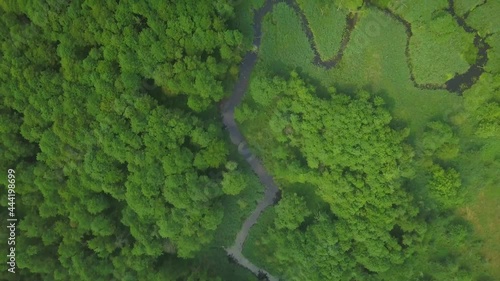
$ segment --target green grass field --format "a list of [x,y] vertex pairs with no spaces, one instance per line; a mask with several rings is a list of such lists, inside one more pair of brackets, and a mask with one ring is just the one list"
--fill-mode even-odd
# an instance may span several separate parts
[[347,10],[337,8],[332,2],[321,2],[315,1],[299,0],[297,2],[304,13],[314,37],[314,42],[322,60],[328,60],[333,58],[337,53],[339,51],[344,31],[346,27]]
[[456,0],[454,1],[455,5],[455,9],[458,15],[462,16],[466,13],[472,9],[485,2],[485,0]]
[[[446,91],[426,90],[415,88],[410,79],[410,73],[405,54],[406,35],[403,25],[379,11],[374,9],[367,10],[352,33],[350,42],[339,65],[331,70],[327,70],[313,64],[313,53],[305,35],[300,28],[299,18],[294,14],[293,10],[284,4],[278,4],[266,20],[264,27],[263,41],[259,53],[260,60],[256,68],[280,74],[285,74],[294,69],[304,76],[316,82],[317,86],[324,87],[334,86],[347,92],[351,91],[357,88],[365,88],[369,89],[385,98],[387,103],[391,108],[393,115],[399,121],[406,123],[415,132],[419,132],[426,124],[430,120],[443,117],[456,111],[461,105],[461,99],[455,95],[451,94]],[[375,21],[381,25],[380,34],[375,36],[368,32]]]
[[277,73],[281,73],[288,72],[288,69],[301,67],[314,68],[311,63],[314,57],[314,54],[310,46],[306,36],[302,31],[300,20],[291,8],[284,3],[278,3],[274,8],[272,12],[264,18],[262,40],[259,52],[259,61],[255,69],[263,69]]
[[467,19],[467,23],[478,30],[479,33],[483,36],[488,34],[495,33],[500,31],[500,17],[497,15],[500,10],[500,1],[487,1],[486,4],[479,6],[471,12]]
[[[464,31],[446,10],[449,5],[448,0],[439,0],[435,1],[428,1],[423,5],[417,1],[406,1],[402,4],[391,6],[391,10],[410,24],[413,35],[410,41],[410,57],[416,82],[420,84],[425,84],[442,85],[456,74],[460,74],[466,72],[470,65],[475,62],[477,51],[473,44],[474,36]],[[466,3],[461,3],[461,7],[469,5]]]
[[485,68],[487,72],[494,73],[500,73],[500,52],[495,51],[500,49],[500,33],[496,33],[488,38],[487,41],[491,48],[488,52],[489,61]]
[[[376,9],[369,9],[359,22],[351,37],[351,41],[338,68],[334,68],[331,72],[334,84],[341,89],[349,89],[363,87],[384,97],[395,119],[408,125],[413,133],[419,133],[428,121],[446,116],[459,108],[461,103],[460,98],[445,91],[416,89],[410,79],[410,73],[405,54],[406,34],[403,25]],[[367,31],[376,19],[382,27],[379,35],[369,36]]]
[[471,64],[475,63],[477,51],[473,43],[475,39],[473,35],[465,32],[462,28],[458,26],[450,14],[445,14],[438,19],[434,19],[432,23],[413,28],[413,35],[410,41],[410,55],[416,82],[423,84],[430,84],[443,85],[448,80],[458,74],[465,73]]

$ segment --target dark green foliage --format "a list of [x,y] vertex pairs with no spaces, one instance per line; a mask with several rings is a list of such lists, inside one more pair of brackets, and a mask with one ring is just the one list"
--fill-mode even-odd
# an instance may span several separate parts
[[483,35],[491,34],[500,32],[500,20],[497,15],[500,10],[500,2],[496,1],[484,1],[483,0],[484,4],[478,6],[472,10],[467,18],[467,22],[476,29],[477,29],[480,34]]
[[461,192],[461,183],[460,176],[458,172],[452,168],[446,169],[446,170],[435,164],[431,169],[432,173],[432,178],[429,183],[429,188],[430,196],[434,198],[439,204],[443,209],[451,209],[456,207],[463,203],[463,192]]
[[243,49],[241,32],[229,29],[227,23],[233,16],[231,1],[83,1],[1,2],[0,7],[0,33],[2,40],[0,47],[0,111],[1,171],[12,168],[19,172],[18,204],[21,221],[19,225],[19,269],[27,280],[214,280],[215,273],[193,261],[185,262],[179,258],[192,258],[211,242],[224,214],[221,202],[226,189],[233,190],[228,194],[236,194],[244,187],[246,172],[234,167],[228,177],[225,167],[229,152],[217,116],[209,118],[195,112],[216,109],[214,102],[221,100],[235,73],[228,74],[239,62]]
[[299,227],[306,217],[311,216],[311,211],[307,207],[306,203],[303,197],[299,196],[295,193],[290,194],[286,193],[279,202],[276,208],[276,216],[275,225],[277,229],[286,229],[293,230]]
[[0,128],[0,142],[3,146],[0,152],[0,157],[2,160],[0,166],[0,170],[7,171],[12,164],[21,159],[33,159],[36,151],[35,146],[31,144],[20,135],[19,128],[23,121],[22,119],[22,115],[11,109],[0,104],[0,124],[3,124]]
[[380,275],[380,280],[493,280],[485,270],[485,262],[480,255],[476,254],[480,249],[482,243],[474,236],[474,231],[470,224],[462,218],[452,215],[431,221],[427,229],[427,238],[417,250],[417,254],[400,266]]
[[[221,246],[229,246],[241,222],[257,200],[252,187],[257,185],[255,177],[229,154],[236,153],[224,136],[216,103],[224,98],[238,72],[241,57],[251,44],[252,9],[262,6],[263,1],[196,0],[176,1],[87,0],[67,1],[20,1],[0,1],[0,170],[18,170],[18,273],[13,280],[172,280],[235,280],[243,280],[243,274],[217,261],[226,258]],[[286,280],[489,280],[479,253],[480,244],[469,224],[452,215],[464,202],[472,184],[465,170],[478,171],[474,184],[496,184],[496,140],[500,135],[498,1],[455,0],[417,1],[323,1],[300,3],[309,21],[320,53],[327,59],[338,46],[343,27],[327,35],[331,23],[344,23],[347,11],[355,12],[360,17],[340,63],[330,72],[313,63],[313,51],[301,28],[300,17],[283,1],[265,18],[259,55],[261,72],[253,73],[248,101],[236,112],[239,121],[256,129],[245,135],[281,188],[284,195],[274,209],[268,209],[258,237],[250,239],[254,262]],[[447,10],[450,4],[490,44],[485,72],[464,95],[465,114],[459,112],[462,98],[440,91],[413,89],[406,59],[404,26],[370,3],[392,11],[411,25],[410,66],[417,82],[439,84],[464,71],[478,59],[472,33],[468,35]],[[286,74],[291,66],[320,81],[317,88],[294,72],[288,77],[262,74],[269,70]],[[442,122],[428,122],[453,113],[456,127]],[[321,19],[317,7],[327,7],[334,19]],[[366,32],[375,24],[383,27],[375,37]],[[2,192],[0,216],[4,218],[6,197]],[[410,125],[416,156],[407,139],[411,131],[403,123]],[[246,38],[231,26],[243,27]],[[336,37],[337,43],[328,45],[330,35]],[[0,240],[7,241],[2,230]]]

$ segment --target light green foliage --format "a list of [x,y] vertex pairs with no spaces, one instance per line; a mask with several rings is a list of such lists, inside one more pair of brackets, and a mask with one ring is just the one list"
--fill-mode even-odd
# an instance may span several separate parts
[[464,73],[475,60],[475,54],[478,52],[473,44],[474,38],[472,34],[466,33],[461,27],[460,28],[449,14],[444,13],[431,21],[417,25],[413,25],[413,35],[410,42],[410,56],[416,81],[421,84],[432,84],[441,85],[451,78],[458,74]]
[[225,172],[223,175],[223,179],[221,183],[222,185],[222,189],[225,194],[232,195],[236,195],[246,188],[247,184],[248,177],[243,173],[239,171],[228,171],[230,172]]
[[444,169],[437,165],[435,165],[431,168],[432,174],[432,178],[429,183],[429,188],[430,194],[435,200],[439,202],[440,206],[445,209],[450,209],[459,206],[463,201],[463,194],[461,191],[461,183],[460,176],[458,172],[452,168]]
[[225,168],[229,171],[233,171],[238,167],[238,163],[237,163],[233,161],[229,161],[225,164]]
[[300,196],[295,193],[285,193],[280,201],[276,207],[276,214],[275,225],[277,229],[286,229],[293,230],[299,227],[306,217],[310,216],[311,212],[306,205],[304,198]]
[[493,75],[486,73],[481,76],[479,81],[470,89],[464,93],[464,99],[465,107],[476,129],[476,135],[483,138],[496,137],[500,136],[500,75]]
[[422,136],[422,147],[424,155],[428,157],[435,157],[442,160],[448,160],[452,159],[456,157],[459,151],[458,141],[459,141],[458,137],[454,133],[449,125],[441,122],[432,122],[428,124],[428,125]]
[[[299,0],[298,3],[306,17],[310,28],[314,36],[314,42],[319,54],[323,60],[331,59],[336,55],[340,48],[340,46],[346,26],[347,11],[348,7],[343,7],[347,9],[341,9],[336,6],[337,1],[315,1]],[[354,10],[357,9],[355,6]]]
[[258,104],[264,106],[268,106],[272,104],[277,94],[283,90],[287,86],[284,82],[278,79],[274,79],[264,76],[266,74],[260,74],[259,79],[255,79],[251,85],[249,90],[253,100]]

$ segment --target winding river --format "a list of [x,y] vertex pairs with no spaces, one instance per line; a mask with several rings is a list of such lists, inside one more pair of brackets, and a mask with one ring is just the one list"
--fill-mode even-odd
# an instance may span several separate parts
[[[225,249],[228,255],[241,265],[249,270],[258,277],[266,276],[269,281],[277,281],[278,279],[270,274],[265,270],[258,267],[245,258],[242,253],[243,245],[248,235],[250,229],[257,221],[263,211],[274,203],[275,199],[279,192],[279,190],[273,179],[266,170],[259,159],[251,152],[244,137],[238,127],[234,117],[234,110],[241,102],[248,87],[251,73],[257,61],[257,54],[253,52],[249,52],[245,56],[241,64],[239,78],[235,85],[232,95],[222,105],[222,112],[223,122],[230,136],[232,143],[238,146],[239,153],[244,157],[260,180],[265,187],[265,192],[264,196],[250,215],[244,222],[233,244],[230,248]],[[256,11],[254,17],[254,37],[253,44],[259,48],[261,39],[261,27],[264,17],[272,8],[275,1],[267,0],[262,8]]]
[[[279,190],[273,178],[266,170],[259,159],[251,152],[245,139],[238,127],[234,115],[235,108],[241,103],[249,85],[251,73],[259,57],[256,52],[247,52],[241,64],[240,73],[231,96],[221,104],[223,122],[230,136],[231,142],[238,147],[239,152],[249,164],[265,188],[264,196],[250,215],[244,222],[236,237],[232,246],[225,249],[228,255],[240,265],[248,269],[262,280],[278,281],[279,279],[263,269],[258,267],[243,256],[242,250],[250,229],[258,221],[259,217],[264,210],[275,203],[279,197]],[[466,73],[458,74],[443,85],[422,85],[415,82],[409,57],[409,44],[412,33],[410,23],[388,9],[382,9],[387,15],[397,20],[405,26],[407,37],[406,54],[410,70],[410,77],[416,88],[435,89],[444,89],[461,94],[464,89],[470,88],[483,72],[483,67],[488,60],[487,51],[489,47],[484,38],[479,36],[476,30],[466,24],[465,19],[455,13],[453,0],[449,0],[449,6],[448,11],[465,31],[475,34],[475,43],[478,48],[478,58],[475,64],[471,66]],[[323,61],[318,52],[314,43],[313,33],[309,26],[307,19],[295,0],[285,0],[286,4],[290,6],[301,19],[302,27],[315,54],[313,63],[327,69],[335,67],[342,58],[344,51],[347,47],[352,33],[360,16],[355,12],[351,12],[346,18],[346,28],[342,40],[340,48],[335,56],[331,60]],[[262,29],[263,17],[272,10],[274,4],[279,2],[276,0],[266,0],[263,6],[255,12],[253,29],[254,33],[253,45],[260,48]]]

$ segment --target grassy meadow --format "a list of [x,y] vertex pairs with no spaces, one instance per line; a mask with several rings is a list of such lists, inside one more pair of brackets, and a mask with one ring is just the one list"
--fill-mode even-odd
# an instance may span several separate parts
[[338,8],[326,2],[299,0],[297,2],[302,10],[308,22],[310,28],[314,36],[314,42],[322,60],[326,61],[335,57],[340,48],[343,35],[346,24],[346,18],[348,14],[346,10]]
[[474,45],[474,35],[465,32],[461,27],[460,28],[449,14],[445,14],[438,19],[434,19],[432,24],[421,25],[414,29],[410,42],[410,51],[411,61],[416,81],[420,84],[429,84],[442,85],[457,74],[461,74],[466,72],[470,65],[474,63],[476,59],[477,49]]

